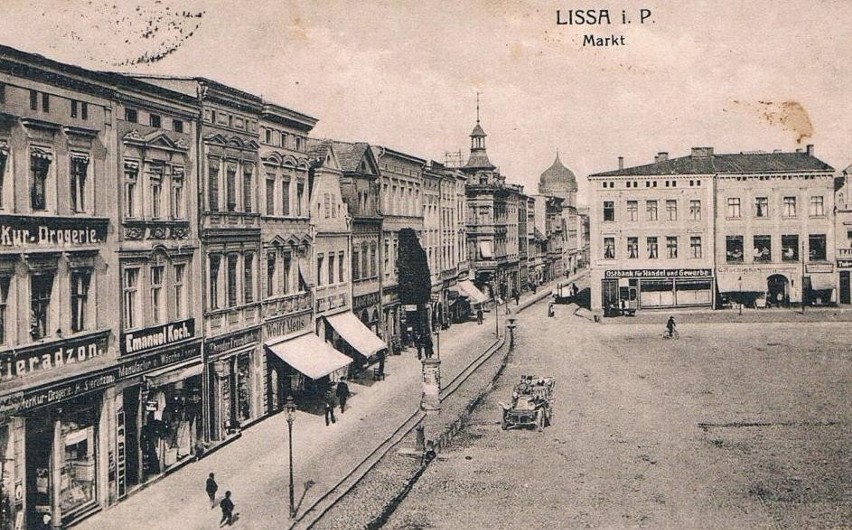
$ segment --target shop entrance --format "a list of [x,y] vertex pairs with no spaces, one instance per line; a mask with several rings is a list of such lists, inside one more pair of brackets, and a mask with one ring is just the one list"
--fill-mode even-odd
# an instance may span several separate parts
[[140,460],[139,439],[138,435],[139,431],[139,421],[140,413],[139,409],[140,395],[140,386],[134,386],[123,391],[123,402],[125,427],[124,431],[125,441],[125,459],[126,487],[129,489],[140,483]]
[[767,286],[768,298],[767,303],[773,307],[785,307],[789,306],[789,281],[784,275],[778,274],[769,276],[767,280]]
[[850,296],[850,271],[840,271],[840,304],[848,304],[852,303],[852,300]]
[[52,499],[50,472],[54,433],[53,423],[48,413],[27,418],[26,447],[26,491],[27,527],[32,529],[39,528],[44,514],[52,515],[51,499]]

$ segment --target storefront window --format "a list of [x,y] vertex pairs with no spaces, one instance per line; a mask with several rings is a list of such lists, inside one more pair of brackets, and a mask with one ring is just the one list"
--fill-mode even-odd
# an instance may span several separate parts
[[729,263],[739,263],[743,262],[743,236],[726,236],[726,261]]
[[75,411],[62,419],[61,432],[63,451],[63,459],[58,484],[60,509],[64,515],[95,500],[96,461],[95,454],[96,445],[93,413],[91,409]]
[[249,354],[243,354],[238,357],[236,369],[237,370],[238,414],[240,421],[245,421],[251,418],[251,358]]
[[755,262],[767,262],[771,261],[771,236],[767,235],[756,235],[754,238],[754,255],[753,257]]
[[809,234],[809,259],[812,261],[822,261],[826,260],[826,234]]
[[797,262],[799,259],[798,251],[799,247],[798,235],[782,235],[781,243],[782,245],[782,261],[789,262]]

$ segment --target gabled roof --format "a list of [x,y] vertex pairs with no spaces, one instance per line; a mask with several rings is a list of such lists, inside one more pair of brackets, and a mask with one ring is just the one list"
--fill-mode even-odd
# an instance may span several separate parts
[[352,142],[332,141],[333,146],[342,170],[346,172],[355,172],[367,175],[374,175],[378,176],[379,172],[378,165],[369,144],[365,142]]
[[710,174],[723,174],[822,171],[834,171],[832,167],[806,152],[788,152],[786,153],[750,153],[728,154],[712,154],[705,156],[696,156],[692,155],[666,160],[661,160],[655,163],[593,174],[589,177],[630,176]]

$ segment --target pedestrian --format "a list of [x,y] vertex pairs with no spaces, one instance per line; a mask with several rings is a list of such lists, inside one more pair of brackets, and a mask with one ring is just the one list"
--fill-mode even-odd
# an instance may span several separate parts
[[433,342],[430,335],[424,335],[424,353],[426,358],[428,359],[432,357],[434,352],[433,347]]
[[222,511],[222,518],[220,521],[219,526],[221,526],[225,523],[230,526],[233,521],[233,516],[234,504],[230,497],[231,497],[231,491],[226,491],[225,496],[220,502],[220,507]]
[[343,378],[338,382],[335,393],[340,406],[341,415],[344,411],[345,405],[349,395],[349,388],[345,380]]
[[482,325],[483,321],[483,313],[481,309],[478,309],[476,314],[478,323],[480,325]]
[[418,335],[415,339],[415,343],[417,350],[417,356],[418,360],[422,360],[423,350],[424,345],[423,342],[422,337]]
[[384,349],[379,352],[378,357],[378,372],[379,378],[383,379],[384,377],[385,359],[386,355],[386,351]]
[[327,427],[330,423],[336,423],[336,419],[334,413],[334,408],[336,404],[335,398],[335,394],[329,386],[326,392],[324,397],[325,417],[325,422]]
[[513,292],[513,297],[516,303],[516,306],[519,305],[519,300],[520,296],[518,291],[517,290]]
[[555,306],[553,302],[550,302],[548,305],[548,317],[554,317],[555,315]]
[[210,473],[206,481],[206,485],[205,489],[208,496],[210,500],[211,505],[211,509],[215,507],[215,497],[218,487],[214,477],[214,473]]

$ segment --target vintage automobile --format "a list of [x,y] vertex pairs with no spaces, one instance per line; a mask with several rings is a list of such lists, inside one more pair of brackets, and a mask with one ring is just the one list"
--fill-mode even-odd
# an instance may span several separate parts
[[503,409],[501,427],[504,431],[512,427],[534,427],[539,431],[552,422],[552,393],[555,383],[552,378],[537,378],[533,376],[522,376],[520,383],[515,386],[513,393],[511,405],[500,404]]

